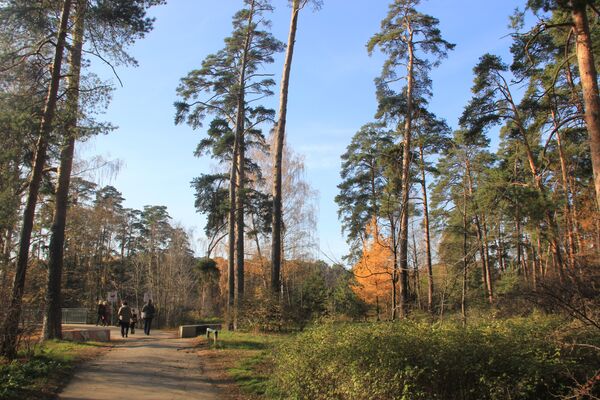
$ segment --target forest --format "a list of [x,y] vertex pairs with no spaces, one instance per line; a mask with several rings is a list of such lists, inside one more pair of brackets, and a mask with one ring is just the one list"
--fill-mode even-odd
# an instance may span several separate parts
[[[487,52],[472,66],[471,99],[463,105],[456,130],[432,111],[433,88],[432,73],[450,59],[457,44],[446,40],[436,17],[422,12],[422,0],[391,0],[378,30],[365,40],[364,57],[379,56],[383,61],[371,91],[377,98],[376,113],[344,143],[335,204],[349,250],[342,260],[321,259],[317,229],[318,195],[306,173],[306,158],[287,141],[288,97],[294,97],[294,45],[302,40],[302,16],[327,8],[328,0],[243,0],[218,51],[199,55],[197,66],[179,79],[171,113],[175,126],[188,126],[199,134],[198,144],[189,153],[212,162],[211,170],[188,177],[195,196],[188,200],[205,219],[201,249],[191,228],[173,220],[166,206],[151,202],[142,209],[127,208],[123,192],[108,181],[123,167],[118,161],[79,158],[75,147],[98,135],[111,135],[119,128],[102,118],[118,85],[96,74],[92,63],[100,63],[115,71],[138,65],[130,49],[149,35],[157,22],[151,11],[168,5],[166,0],[1,0],[0,5],[0,293],[0,355],[4,361],[18,358],[20,347],[33,335],[45,341],[62,338],[61,308],[86,308],[93,316],[96,305],[112,291],[138,308],[150,294],[157,307],[157,326],[167,328],[204,321],[220,321],[228,331],[275,335],[283,344],[264,354],[261,367],[269,370],[264,397],[310,399],[600,399],[600,97],[597,72],[600,65],[600,0],[527,0],[507,18],[511,58]],[[273,8],[287,7],[291,13],[288,37],[282,42],[270,31]]]

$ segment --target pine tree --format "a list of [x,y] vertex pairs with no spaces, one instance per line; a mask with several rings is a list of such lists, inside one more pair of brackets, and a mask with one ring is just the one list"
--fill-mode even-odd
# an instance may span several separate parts
[[[403,136],[402,181],[400,237],[399,257],[400,279],[400,302],[399,309],[401,318],[406,315],[408,302],[408,240],[409,196],[413,179],[410,174],[410,168],[412,161],[412,144],[413,126],[418,99],[425,99],[431,95],[429,73],[433,66],[437,66],[446,55],[448,51],[453,49],[454,45],[444,40],[438,27],[439,21],[434,17],[420,13],[416,9],[420,2],[419,0],[395,0],[390,6],[388,16],[381,22],[381,31],[372,37],[367,46],[370,54],[377,46],[388,57],[384,64],[381,76],[377,81],[380,108],[389,102],[390,98],[399,98],[402,104],[402,111],[398,113],[398,108],[387,115],[397,122],[397,132]],[[399,94],[394,93],[390,85],[403,79],[407,82]],[[401,74],[398,70],[403,64],[407,70]]]
[[[269,74],[263,74],[258,70],[266,64],[272,63],[274,54],[282,50],[283,45],[260,27],[268,27],[269,22],[263,15],[273,9],[267,0],[244,0],[246,6],[233,17],[233,32],[231,37],[225,39],[225,48],[205,58],[200,69],[192,71],[182,81],[176,91],[181,99],[175,103],[176,113],[175,124],[186,122],[194,128],[199,128],[207,115],[212,114],[227,121],[234,130],[233,154],[231,160],[229,184],[229,250],[228,287],[229,325],[233,329],[235,302],[242,303],[244,288],[244,200],[246,193],[244,188],[245,174],[244,166],[245,152],[244,142],[246,133],[262,123],[273,120],[274,112],[261,106],[251,107],[249,104],[258,99],[273,94],[271,88],[275,84]],[[235,278],[237,266],[237,287]]]
[[68,27],[69,16],[71,9],[71,0],[63,0],[62,7],[60,25],[58,32],[52,67],[52,78],[49,85],[42,117],[40,125],[34,165],[28,185],[28,192],[19,241],[19,247],[15,278],[7,313],[3,322],[1,329],[2,334],[0,346],[0,354],[12,359],[16,356],[16,348],[19,322],[29,254],[30,242],[39,190],[43,171],[46,161],[46,155],[49,138],[55,113],[61,76],[61,69]]

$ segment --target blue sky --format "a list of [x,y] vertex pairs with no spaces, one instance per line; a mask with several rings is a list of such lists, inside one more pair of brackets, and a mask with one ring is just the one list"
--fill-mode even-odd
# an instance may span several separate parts
[[[241,0],[168,0],[168,4],[154,9],[151,14],[156,17],[155,30],[130,48],[130,52],[139,62],[138,68],[117,68],[124,87],[117,87],[104,118],[120,128],[110,134],[92,139],[80,146],[80,156],[84,158],[96,155],[123,160],[124,167],[112,183],[126,198],[126,206],[140,209],[145,205],[166,205],[173,220],[195,230],[198,237],[202,234],[203,217],[195,212],[190,181],[201,173],[211,171],[211,159],[196,159],[192,153],[205,132],[173,124],[175,91],[181,77],[200,65],[205,56],[222,48],[223,38],[231,33],[231,17],[241,6]],[[288,111],[287,142],[296,152],[304,155],[308,180],[319,193],[318,233],[321,251],[330,258],[339,259],[348,251],[340,229],[335,198],[339,181],[340,158],[354,133],[364,124],[372,121],[376,108],[373,79],[379,74],[383,59],[380,55],[368,56],[365,45],[371,36],[378,31],[381,19],[385,17],[390,0],[325,0],[321,11],[304,10],[300,17],[291,81]],[[470,95],[473,67],[482,54],[489,52],[508,57],[509,39],[508,16],[525,0],[429,0],[422,3],[420,10],[438,18],[444,39],[456,44],[456,48],[432,74],[434,94],[430,109],[454,127]],[[289,18],[288,0],[273,0],[272,31],[282,41],[286,41]],[[112,79],[110,70],[93,59],[93,70],[105,78]],[[278,83],[282,65],[282,55],[268,68]],[[277,109],[277,95],[264,103]]]

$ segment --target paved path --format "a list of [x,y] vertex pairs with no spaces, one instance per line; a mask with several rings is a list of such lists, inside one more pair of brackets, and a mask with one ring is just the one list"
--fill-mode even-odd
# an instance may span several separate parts
[[99,358],[88,362],[75,375],[72,380],[58,397],[64,400],[101,400],[106,399],[155,400],[211,400],[220,398],[217,389],[202,376],[201,363],[195,351],[191,348],[193,339],[177,339],[174,334],[155,330],[149,336],[145,336],[142,328],[122,341],[119,328],[111,328],[111,337],[116,344],[114,348]]

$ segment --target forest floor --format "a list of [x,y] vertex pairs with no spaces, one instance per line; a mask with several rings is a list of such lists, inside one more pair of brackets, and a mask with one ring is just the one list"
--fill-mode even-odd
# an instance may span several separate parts
[[220,372],[220,367],[213,367],[210,361],[198,356],[197,339],[179,339],[175,332],[153,330],[150,336],[145,336],[142,329],[137,329],[135,335],[130,334],[128,338],[122,339],[118,328],[111,328],[111,335],[115,346],[101,356],[83,364],[59,396],[62,400],[141,399],[188,399],[192,400],[237,399],[238,397],[224,396],[236,385]]

